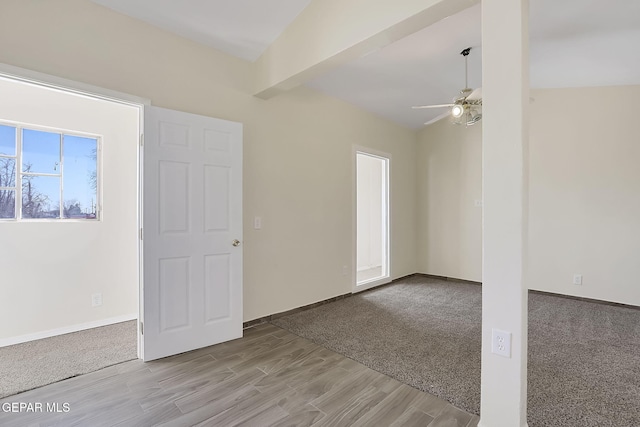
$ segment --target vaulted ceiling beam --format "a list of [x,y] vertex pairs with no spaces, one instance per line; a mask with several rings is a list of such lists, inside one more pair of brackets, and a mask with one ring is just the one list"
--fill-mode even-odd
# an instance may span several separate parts
[[480,0],[314,0],[303,11],[263,54],[255,63],[255,95],[263,99],[267,99],[283,91],[289,90],[344,63],[372,52],[478,3]]

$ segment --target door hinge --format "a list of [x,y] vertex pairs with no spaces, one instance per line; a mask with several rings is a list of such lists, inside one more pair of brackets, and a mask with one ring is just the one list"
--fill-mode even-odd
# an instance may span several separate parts
[[140,134],[140,146],[144,146],[144,134]]
[[140,240],[143,240],[143,228],[140,228],[140,232],[139,234]]
[[138,323],[140,324],[140,332],[142,336],[144,333],[144,326],[143,322]]

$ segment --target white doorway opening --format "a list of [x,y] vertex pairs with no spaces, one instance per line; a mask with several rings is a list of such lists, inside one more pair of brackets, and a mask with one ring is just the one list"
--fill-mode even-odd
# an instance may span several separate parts
[[360,291],[386,283],[390,282],[389,225],[389,183],[390,155],[368,150],[356,150],[356,159],[356,269],[354,291]]
[[67,89],[65,82],[46,82],[47,77],[0,65],[0,91],[3,95],[0,111],[0,223],[3,244],[0,253],[3,264],[1,290],[6,297],[0,301],[0,311],[8,321],[0,322],[0,346],[7,346],[138,319],[138,147],[141,105],[135,103],[87,94],[79,90]]
[[[41,119],[13,117],[22,110],[4,104],[0,110],[0,159],[12,168],[16,165],[22,175],[9,174],[0,181],[0,194],[11,199],[0,204],[0,217],[3,221],[3,240],[8,229],[15,232],[17,241],[24,241],[25,231],[56,246],[73,232],[92,241],[68,245],[78,254],[51,249],[37,259],[64,272],[78,267],[79,271],[90,270],[86,262],[77,262],[92,245],[106,252],[97,254],[89,277],[78,279],[78,289],[54,289],[50,282],[63,283],[63,273],[33,281],[47,291],[54,291],[65,305],[64,309],[54,309],[51,298],[39,298],[45,292],[25,292],[24,271],[38,273],[43,268],[16,268],[15,279],[7,282],[20,286],[5,303],[15,309],[18,297],[23,297],[29,310],[38,308],[36,303],[53,310],[51,317],[41,309],[39,315],[47,324],[43,327],[32,326],[32,319],[0,328],[0,347],[133,319],[138,319],[138,358],[149,360],[242,337],[242,167],[242,124],[218,119],[151,107],[148,100],[0,63],[0,81],[84,102],[126,110],[127,128],[123,130],[123,119],[111,112],[81,108],[73,114],[61,108],[58,100],[36,103],[16,103],[29,112],[31,104],[58,107],[60,118],[52,124],[53,114],[43,114]],[[84,155],[96,164],[96,172],[85,174],[90,182],[93,175],[100,187],[90,206],[95,206],[95,213],[85,212],[82,219],[63,205],[63,195],[71,192],[60,183],[45,195],[52,199],[59,196],[58,203],[36,211],[22,202],[20,179],[28,184],[41,176],[63,181],[73,169],[68,160],[66,175],[62,172],[64,146],[67,158],[71,158],[70,143],[64,144],[65,135],[69,139],[90,136],[96,145],[95,157]],[[24,128],[33,131],[31,123],[38,123],[38,131],[55,129],[44,136],[59,142],[48,150],[49,168],[35,171],[20,165],[22,138],[10,138]],[[127,314],[103,316],[107,309],[123,302],[125,291],[111,292],[107,284],[124,284],[130,296]],[[154,232],[163,234],[154,251],[144,251],[143,239],[153,241]],[[175,252],[175,242],[188,235],[193,238],[179,254]],[[92,122],[109,119],[117,123],[105,130]],[[149,339],[153,339],[159,350],[144,351]],[[122,275],[126,269],[127,277],[108,280],[107,273]],[[195,237],[209,244],[203,248],[196,248]],[[74,309],[71,304],[86,308],[88,292],[90,297],[90,309]],[[84,118],[85,122],[70,124],[64,120]],[[149,268],[161,274],[156,284]],[[167,158],[157,157],[162,148],[170,154]],[[20,252],[14,251],[20,261],[29,262]],[[110,245],[96,244],[98,238],[106,239]],[[74,201],[73,207],[82,211],[81,201]],[[105,283],[97,292],[93,289],[100,280]],[[55,239],[51,237],[54,232],[67,233]],[[82,314],[90,315],[88,320],[77,321]],[[16,325],[33,330],[16,331]],[[62,326],[56,328],[52,319],[57,319]],[[5,245],[3,255],[11,249],[12,245]],[[115,230],[102,230],[114,223]],[[174,252],[158,253],[168,247]],[[126,215],[127,226],[120,224]],[[87,233],[89,226],[96,236]],[[192,334],[194,328],[204,329]],[[115,243],[115,236],[123,237]]]

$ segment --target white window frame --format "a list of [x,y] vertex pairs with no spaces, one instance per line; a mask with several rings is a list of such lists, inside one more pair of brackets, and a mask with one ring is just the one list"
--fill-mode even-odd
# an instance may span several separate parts
[[[15,138],[14,142],[15,154],[13,155],[0,154],[0,158],[14,159],[15,163],[15,168],[14,187],[4,187],[0,186],[0,191],[14,191],[14,214],[15,218],[0,218],[0,221],[14,221],[17,217],[17,205],[18,191],[17,187],[18,181],[19,167],[17,140],[17,134],[14,137]],[[1,121],[0,124],[4,124]],[[16,134],[17,130],[16,128]]]
[[[41,222],[98,222],[102,220],[102,142],[103,138],[102,135],[73,130],[5,120],[0,120],[0,125],[14,127],[16,130],[16,152],[15,156],[2,155],[1,157],[16,158],[16,167],[15,188],[9,187],[2,187],[0,190],[15,190],[15,218],[0,218],[0,221]],[[96,218],[64,218],[64,182],[63,178],[64,174],[64,135],[95,139],[97,140],[96,161]],[[24,173],[22,170],[22,131],[23,129],[60,134],[60,174],[36,173]],[[24,175],[29,176],[37,176],[60,177],[60,207],[59,218],[22,218],[22,180]]]

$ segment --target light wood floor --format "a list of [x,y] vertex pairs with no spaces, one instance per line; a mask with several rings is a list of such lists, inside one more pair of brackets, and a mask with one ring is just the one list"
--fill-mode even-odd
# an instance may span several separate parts
[[[4,427],[17,426],[200,426],[370,426],[475,427],[479,419],[434,396],[421,392],[340,355],[270,324],[265,324],[246,330],[244,338],[153,362],[131,361],[0,400],[0,425]],[[6,413],[8,403],[42,403],[42,413]],[[61,411],[67,403],[69,412],[46,413],[46,403],[57,404]]]

